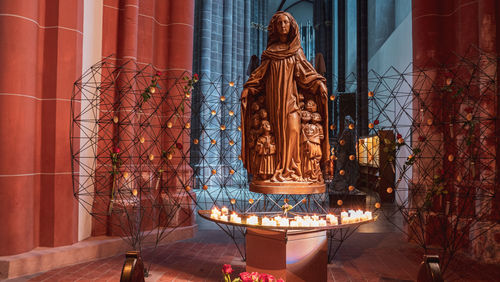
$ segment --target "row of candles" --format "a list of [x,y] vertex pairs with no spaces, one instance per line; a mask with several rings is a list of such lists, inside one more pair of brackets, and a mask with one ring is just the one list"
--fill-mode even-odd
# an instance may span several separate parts
[[[292,218],[277,216],[271,218],[266,216],[261,217],[254,215],[247,216],[245,223],[248,225],[259,225],[259,217],[260,219],[260,225],[264,226],[289,227],[320,227],[330,225],[338,225],[339,223],[338,217],[332,214],[328,214],[324,216],[312,215],[305,215],[303,216],[297,215]],[[364,212],[361,210],[354,211],[353,209],[346,212],[341,212],[340,220],[341,224],[354,223],[371,220],[373,214],[369,211]],[[229,210],[224,206],[220,210],[216,207],[212,208],[210,217],[213,219],[223,221],[227,221],[240,224],[242,223],[242,217],[234,211],[229,214]]]

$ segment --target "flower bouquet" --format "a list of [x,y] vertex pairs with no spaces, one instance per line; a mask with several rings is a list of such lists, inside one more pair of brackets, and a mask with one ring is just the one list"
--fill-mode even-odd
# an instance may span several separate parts
[[227,264],[223,264],[222,270],[224,277],[224,282],[275,282],[273,281],[280,282],[284,282],[284,280],[280,278],[281,279],[276,279],[273,275],[261,273],[254,272],[248,273],[250,272],[244,272],[240,273],[238,278],[231,280],[231,275],[233,271],[231,265]]

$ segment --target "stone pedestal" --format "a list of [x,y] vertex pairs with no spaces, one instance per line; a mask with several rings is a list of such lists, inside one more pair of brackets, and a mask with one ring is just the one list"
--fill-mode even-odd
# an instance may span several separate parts
[[327,239],[325,230],[317,231],[292,231],[264,230],[253,228],[248,228],[246,238],[246,271],[271,274],[278,278],[283,278],[286,282],[303,281],[327,281]]

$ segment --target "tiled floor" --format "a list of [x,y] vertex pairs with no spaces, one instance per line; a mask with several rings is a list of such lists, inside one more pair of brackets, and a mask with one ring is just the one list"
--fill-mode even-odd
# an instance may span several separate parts
[[[416,280],[421,254],[420,249],[404,240],[403,236],[383,220],[361,228],[346,241],[337,254],[333,263],[328,266],[328,281],[412,281]],[[230,263],[236,273],[244,271],[244,264],[230,238],[221,231],[206,223],[200,225],[200,230],[194,238],[161,246],[154,251],[150,250],[146,251],[144,255],[146,266],[150,268],[150,276],[145,281],[221,281],[221,268],[223,264]],[[124,255],[109,258],[62,268],[14,280],[20,281],[119,281],[121,268],[124,261]],[[476,264],[463,260],[452,267],[447,278],[448,281],[499,281],[500,270],[497,266]]]

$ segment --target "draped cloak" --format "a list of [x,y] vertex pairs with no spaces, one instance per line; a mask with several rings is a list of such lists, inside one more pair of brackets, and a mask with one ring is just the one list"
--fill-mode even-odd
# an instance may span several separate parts
[[[249,147],[247,143],[249,131],[250,111],[247,110],[247,105],[251,105],[256,95],[263,94],[265,98],[265,106],[269,115],[269,120],[276,143],[276,172],[273,178],[279,181],[301,181],[302,176],[300,155],[300,133],[299,92],[307,95],[315,100],[318,106],[318,110],[323,119],[324,132],[328,132],[328,101],[326,93],[320,93],[321,84],[326,85],[326,79],[316,72],[312,65],[308,62],[301,47],[298,25],[291,15],[285,12],[276,12],[268,28],[269,34],[267,49],[262,53],[260,66],[252,72],[244,87],[248,92],[248,96],[241,97],[242,113],[242,159],[245,167],[251,173],[256,173],[251,171]],[[281,14],[286,14],[290,20],[290,28],[287,45],[280,44],[278,33],[275,29],[275,18]],[[325,138],[322,143],[323,162],[329,159],[329,149],[328,134],[325,134]]]

